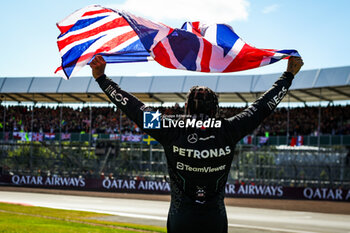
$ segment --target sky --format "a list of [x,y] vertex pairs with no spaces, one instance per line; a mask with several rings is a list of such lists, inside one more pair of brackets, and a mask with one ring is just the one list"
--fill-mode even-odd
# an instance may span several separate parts
[[[92,1],[88,0],[62,0],[58,1],[36,0],[13,0],[2,2],[0,18],[1,33],[0,40],[0,77],[54,77],[54,71],[60,64],[60,58],[55,40],[60,33],[55,24],[75,11],[88,5],[96,4],[128,11],[136,15],[164,23],[174,28],[179,27],[186,21],[203,21],[209,23],[226,23],[232,26],[235,31],[244,41],[258,48],[275,49],[295,49],[299,51],[305,63],[303,70],[345,66],[349,66],[350,40],[350,1],[346,0],[239,0],[111,0]],[[196,72],[166,69],[155,62],[148,63],[108,64],[106,73],[111,76],[170,75],[206,75]],[[286,60],[268,66],[233,74],[258,74],[283,72],[286,68]],[[88,66],[77,72],[77,76],[91,76],[91,70]]]

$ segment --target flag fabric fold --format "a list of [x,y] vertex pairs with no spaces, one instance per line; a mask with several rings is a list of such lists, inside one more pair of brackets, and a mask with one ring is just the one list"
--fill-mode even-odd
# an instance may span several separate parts
[[274,63],[290,56],[300,56],[296,50],[258,49],[244,42],[233,30],[229,25],[223,24],[206,25],[199,22],[185,22],[181,29],[170,27],[161,23],[157,23],[131,14],[127,12],[107,8],[97,5],[90,5],[75,12],[57,24],[57,26],[61,32],[57,39],[57,43],[62,62],[55,72],[64,78],[68,79],[93,59],[95,55],[101,54],[108,63],[144,62],[154,60],[163,66],[168,68],[204,72],[217,72],[215,73],[242,71]]

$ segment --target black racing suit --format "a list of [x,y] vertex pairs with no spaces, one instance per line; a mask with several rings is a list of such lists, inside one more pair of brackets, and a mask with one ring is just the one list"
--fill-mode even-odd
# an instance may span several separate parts
[[153,137],[164,147],[171,184],[171,202],[168,217],[167,228],[170,233],[198,232],[203,233],[222,233],[227,232],[227,218],[224,202],[225,186],[233,157],[236,143],[246,135],[250,133],[271,113],[286,94],[294,77],[292,73],[286,72],[274,84],[274,85],[251,105],[240,113],[228,119],[211,119],[209,124],[213,128],[203,127],[199,124],[193,125],[193,119],[189,118],[188,127],[169,127],[169,121],[178,122],[182,120],[188,123],[186,118],[173,120],[165,119],[161,129],[143,129],[143,112],[151,110],[135,97],[122,89],[105,75],[96,80],[109,98],[114,103],[145,132]]

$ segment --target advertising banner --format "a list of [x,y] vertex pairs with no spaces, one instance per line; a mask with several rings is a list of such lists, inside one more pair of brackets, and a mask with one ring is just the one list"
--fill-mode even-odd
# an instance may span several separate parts
[[[24,187],[52,188],[57,189],[97,191],[120,192],[158,194],[170,194],[170,185],[168,182],[147,180],[116,179],[102,178],[98,179],[81,177],[40,176],[22,175],[4,175],[0,177],[0,185]],[[290,187],[270,185],[240,184],[233,184],[227,183],[225,188],[226,196],[229,197],[254,198],[288,199],[309,200],[345,201],[350,202],[350,190],[338,188],[339,189],[310,187]]]

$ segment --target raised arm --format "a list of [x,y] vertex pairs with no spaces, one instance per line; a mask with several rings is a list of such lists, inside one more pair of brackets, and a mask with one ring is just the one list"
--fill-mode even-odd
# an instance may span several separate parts
[[92,74],[95,79],[98,83],[101,88],[112,102],[119,108],[133,121],[145,132],[149,134],[161,143],[164,138],[162,134],[164,133],[162,129],[147,130],[143,128],[143,111],[151,111],[151,109],[146,107],[141,101],[131,94],[121,89],[118,84],[114,82],[105,75],[105,71],[106,63],[102,56],[98,55],[91,61],[90,66],[92,69]]
[[260,125],[264,119],[272,113],[276,107],[285,96],[291,84],[294,77],[299,71],[303,64],[303,60],[299,57],[291,57],[288,62],[287,70],[283,74],[273,85],[270,89],[263,94],[263,95],[247,108],[240,113],[228,119],[230,124],[232,128],[231,131],[235,140],[238,141],[246,135],[250,133]]

